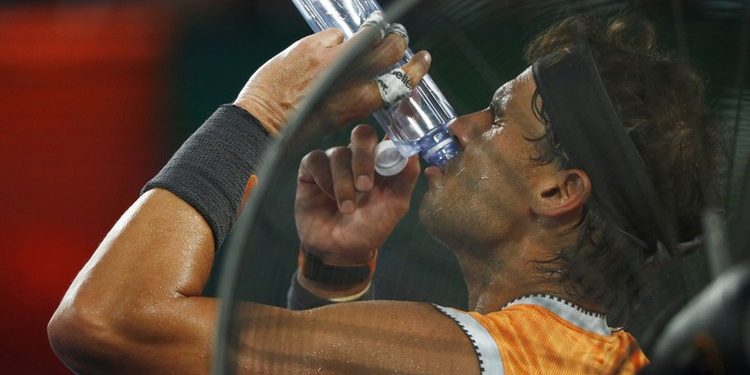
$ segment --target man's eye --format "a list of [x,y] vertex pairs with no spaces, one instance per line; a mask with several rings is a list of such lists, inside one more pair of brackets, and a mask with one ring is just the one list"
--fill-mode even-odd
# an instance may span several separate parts
[[493,123],[495,123],[502,119],[504,115],[503,111],[501,107],[496,101],[492,101],[489,106],[490,111],[493,115]]
[[498,111],[493,111],[493,124],[496,124],[502,121],[504,117],[504,112],[500,110],[496,110]]

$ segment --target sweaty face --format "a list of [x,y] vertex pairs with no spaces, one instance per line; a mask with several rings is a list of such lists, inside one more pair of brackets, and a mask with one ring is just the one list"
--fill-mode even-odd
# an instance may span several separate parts
[[529,207],[534,181],[541,173],[550,173],[552,165],[542,165],[533,159],[538,156],[538,147],[532,140],[544,135],[544,127],[532,110],[532,98],[536,87],[530,67],[497,90],[488,108],[458,118],[451,126],[451,130],[458,139],[464,150],[462,154],[451,160],[442,171],[435,167],[429,167],[425,172],[430,187],[420,206],[420,218],[427,229],[433,236],[453,249],[470,248],[477,250],[488,249],[503,241],[512,241],[514,237],[521,235],[527,224],[534,220]]

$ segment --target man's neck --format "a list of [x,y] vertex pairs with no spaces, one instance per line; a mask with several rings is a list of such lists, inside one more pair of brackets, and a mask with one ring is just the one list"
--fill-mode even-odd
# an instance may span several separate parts
[[507,243],[501,248],[482,254],[469,250],[456,252],[463,273],[469,296],[469,309],[484,314],[499,310],[506,304],[520,297],[533,294],[549,294],[571,301],[591,311],[603,312],[603,308],[599,305],[570,296],[565,287],[556,280],[554,275],[540,269],[539,265],[541,261],[549,260],[551,252],[538,244],[527,241],[516,243]]

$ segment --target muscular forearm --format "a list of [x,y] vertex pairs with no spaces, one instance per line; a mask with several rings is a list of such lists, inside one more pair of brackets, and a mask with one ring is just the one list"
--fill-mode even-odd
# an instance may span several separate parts
[[[189,353],[209,349],[211,333],[200,321],[210,321],[215,312],[215,303],[199,297],[209,273],[213,257],[213,240],[209,226],[196,210],[167,190],[155,189],[145,194],[127,211],[110,232],[72,284],[49,326],[50,337],[54,349],[64,362],[78,372],[122,370],[126,372],[151,370],[157,372],[160,367],[159,358],[153,357],[158,352],[182,350]],[[179,363],[187,366],[186,372],[199,363]],[[177,364],[172,363],[169,370],[174,371]],[[140,358],[136,361],[126,360],[133,357]],[[206,371],[205,363],[198,367]],[[190,311],[190,315],[184,315],[182,311]]]
[[[243,194],[244,183],[259,159],[263,148],[263,138],[249,146],[234,137],[223,141],[215,135],[224,129],[258,126],[246,113],[236,107],[224,107],[218,111],[178,152],[157,177],[146,186],[151,188],[133,204],[112,229],[70,287],[50,324],[49,330],[53,348],[72,367],[84,371],[88,366],[111,365],[127,357],[124,353],[150,358],[155,342],[168,342],[159,350],[179,348],[181,343],[191,342],[190,347],[182,348],[188,353],[203,350],[201,357],[205,360],[213,330],[204,322],[213,322],[215,315],[215,302],[200,296],[208,278],[214,256],[214,249],[231,225]],[[219,199],[201,181],[192,177],[190,172],[208,180],[205,172],[226,167],[227,161],[238,160],[233,167],[235,183],[227,183],[216,177],[214,184],[225,184]],[[119,363],[114,367],[126,369],[136,365],[156,369],[160,364],[141,360],[133,363]],[[231,155],[228,149],[251,149],[239,155]],[[209,154],[200,148],[210,144]],[[190,363],[193,369],[206,367]],[[259,131],[251,129],[251,135]]]
[[[74,282],[50,325],[53,347],[68,366],[80,373],[209,373],[218,304],[215,300],[199,296],[209,272],[213,256],[210,228],[200,214],[189,205],[168,191],[155,189],[141,197],[118,222]],[[407,372],[412,373],[473,373],[478,367],[469,342],[453,323],[427,305],[371,302],[367,304],[347,304],[295,313],[260,305],[246,304],[238,315],[245,321],[237,326],[242,329],[239,366],[242,373],[309,373],[322,369],[329,373]],[[438,347],[437,352],[425,351],[424,347]]]

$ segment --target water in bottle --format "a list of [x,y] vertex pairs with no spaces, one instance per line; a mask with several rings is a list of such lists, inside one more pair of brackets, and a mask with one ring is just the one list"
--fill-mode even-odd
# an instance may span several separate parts
[[[425,75],[409,97],[387,109],[377,111],[372,115],[393,141],[382,141],[376,150],[376,169],[380,175],[391,175],[399,173],[406,164],[407,158],[417,153],[429,164],[441,167],[451,158],[460,152],[459,146],[448,131],[448,126],[456,116],[454,111],[429,75]],[[328,28],[336,28],[342,31],[347,39],[356,33],[360,26],[373,12],[382,11],[378,3],[373,0],[292,0],[314,32],[318,32]],[[413,52],[408,48],[404,57],[397,66],[405,65],[413,56]]]

